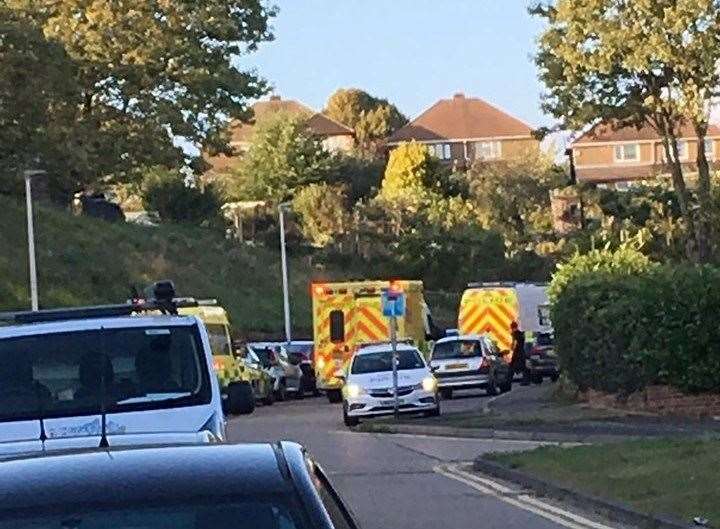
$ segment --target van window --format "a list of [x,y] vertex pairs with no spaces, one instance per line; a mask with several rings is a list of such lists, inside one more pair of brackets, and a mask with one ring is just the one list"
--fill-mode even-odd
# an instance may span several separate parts
[[344,314],[342,310],[334,310],[329,313],[330,325],[330,341],[334,343],[339,343],[343,342],[345,338],[344,321]]
[[211,399],[210,384],[202,345],[197,327],[125,328],[31,335],[14,338],[0,339],[0,421],[100,414],[103,408],[110,413],[156,409],[209,403]]
[[206,324],[209,339],[213,355],[232,355],[232,347],[227,328],[227,326],[220,324]]

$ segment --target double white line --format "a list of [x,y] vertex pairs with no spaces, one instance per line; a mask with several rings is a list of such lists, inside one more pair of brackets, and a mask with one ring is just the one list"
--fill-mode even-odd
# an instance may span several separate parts
[[463,483],[484,494],[492,497],[518,508],[538,515],[570,529],[617,529],[610,526],[602,524],[541,501],[527,494],[520,492],[516,489],[512,489],[494,481],[461,469],[467,464],[448,464],[436,466],[433,470],[437,473]]

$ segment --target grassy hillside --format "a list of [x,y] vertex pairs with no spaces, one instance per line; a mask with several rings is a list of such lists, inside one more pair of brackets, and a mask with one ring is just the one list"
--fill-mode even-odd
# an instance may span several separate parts
[[[36,227],[40,304],[45,308],[95,303],[122,302],[129,297],[132,284],[142,288],[157,279],[173,279],[180,295],[218,298],[230,311],[235,328],[242,333],[283,333],[281,278],[279,254],[266,249],[243,246],[226,241],[216,232],[189,226],[164,226],[157,228],[146,228],[130,225],[111,224],[103,221],[72,216],[66,212],[46,207],[36,209]],[[0,196],[0,310],[26,309],[29,305],[26,230],[24,204]],[[292,322],[298,334],[310,335],[311,320],[308,282],[314,274],[306,259],[290,259]]]

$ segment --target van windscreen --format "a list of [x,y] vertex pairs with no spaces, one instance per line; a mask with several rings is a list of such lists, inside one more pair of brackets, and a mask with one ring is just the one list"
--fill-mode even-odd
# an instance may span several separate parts
[[103,408],[107,413],[146,410],[209,403],[211,398],[210,382],[199,336],[196,327],[171,326],[166,328],[155,327],[143,328],[101,329],[64,333],[42,334],[0,339],[0,421],[100,414]]

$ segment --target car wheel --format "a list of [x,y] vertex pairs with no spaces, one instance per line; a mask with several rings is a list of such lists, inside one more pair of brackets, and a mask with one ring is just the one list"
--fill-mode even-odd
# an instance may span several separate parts
[[538,385],[542,384],[543,380],[543,379],[542,375],[532,375],[531,378],[531,382],[534,384]]
[[555,374],[550,377],[552,382],[557,382],[559,379],[559,374]]
[[512,385],[513,381],[512,376],[508,376],[508,377],[504,383],[500,386],[500,390],[502,393],[506,393],[511,391],[512,389]]
[[281,380],[279,384],[278,388],[275,392],[275,400],[282,402],[286,400],[287,398],[287,391],[286,384],[284,380]]
[[490,380],[486,389],[486,394],[489,396],[495,396],[499,394],[498,388],[494,379]]
[[348,416],[347,411],[347,409],[345,405],[343,405],[343,421],[345,425],[345,426],[350,427],[357,426],[359,423],[359,418],[355,417]]
[[255,408],[255,400],[252,388],[248,382],[236,382],[230,384],[227,389],[228,397],[228,402],[233,404],[228,406],[228,412],[233,415],[238,415],[249,414],[253,412]]
[[304,399],[304,389],[303,385],[301,381],[298,387],[298,390],[295,392],[294,397],[296,400],[300,400]]
[[275,400],[273,391],[271,389],[267,394],[262,400],[263,404],[267,406],[269,406],[273,405]]
[[334,404],[342,402],[342,395],[341,391],[336,389],[331,389],[333,390],[327,390],[326,393],[329,402]]
[[453,397],[453,393],[452,389],[447,388],[445,389],[441,389],[440,392],[441,398],[444,400],[451,400]]
[[440,399],[436,398],[437,407],[435,409],[424,412],[424,416],[427,417],[437,417],[441,415],[441,410]]

